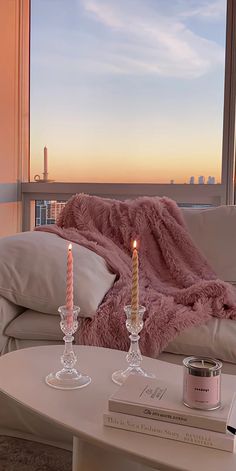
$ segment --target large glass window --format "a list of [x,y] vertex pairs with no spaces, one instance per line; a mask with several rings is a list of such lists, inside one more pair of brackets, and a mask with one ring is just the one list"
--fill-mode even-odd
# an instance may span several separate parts
[[37,173],[43,180],[44,162],[44,147],[47,146],[47,158],[48,178],[58,181],[70,182],[173,183],[208,183],[221,183],[224,74],[226,15],[226,0],[31,0],[31,181]]

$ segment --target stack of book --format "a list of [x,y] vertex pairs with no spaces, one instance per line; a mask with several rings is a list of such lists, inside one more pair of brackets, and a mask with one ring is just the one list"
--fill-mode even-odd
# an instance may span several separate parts
[[130,375],[124,384],[109,398],[108,405],[108,411],[103,414],[103,422],[105,426],[113,427],[156,436],[204,446],[226,451],[233,452],[235,448],[236,420],[236,396],[233,392],[235,388],[235,381],[234,377],[226,376],[222,389],[222,404],[219,409],[210,411],[191,409],[185,406],[182,401],[182,392],[179,383],[167,383],[160,380],[147,378],[140,376]]

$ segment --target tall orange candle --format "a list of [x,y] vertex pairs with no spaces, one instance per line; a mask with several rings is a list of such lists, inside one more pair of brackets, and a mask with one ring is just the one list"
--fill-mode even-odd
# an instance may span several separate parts
[[137,322],[139,303],[139,265],[138,267],[139,262],[138,255],[137,244],[136,239],[133,243],[132,265],[132,282],[131,303],[131,322],[137,323],[135,322]]
[[69,244],[68,248],[67,257],[67,274],[66,295],[66,300],[67,316],[67,320],[68,324],[71,324],[73,320],[73,259],[72,248],[72,244]]

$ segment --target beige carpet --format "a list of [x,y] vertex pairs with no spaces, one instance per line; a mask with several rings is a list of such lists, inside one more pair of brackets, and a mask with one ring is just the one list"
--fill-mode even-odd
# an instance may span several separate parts
[[57,448],[39,443],[29,441],[10,437],[0,436],[0,471],[71,471],[72,467],[72,453],[68,451]]

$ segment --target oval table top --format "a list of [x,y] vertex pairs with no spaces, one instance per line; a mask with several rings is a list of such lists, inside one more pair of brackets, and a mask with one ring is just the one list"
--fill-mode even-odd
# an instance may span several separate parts
[[[74,390],[60,390],[49,387],[45,382],[45,377],[51,372],[61,369],[60,358],[63,350],[63,346],[44,346],[19,350],[3,355],[0,359],[0,390],[13,399],[33,411],[64,427],[74,435],[91,443],[113,451],[118,451],[130,458],[160,470],[181,470],[196,471],[210,469],[217,471],[236,471],[236,454],[151,436],[103,426],[103,412],[107,410],[108,398],[119,387],[112,382],[111,375],[116,370],[126,368],[125,352],[97,347],[79,346],[74,347],[78,359],[77,368],[82,372],[91,376],[92,381],[87,387]],[[142,367],[151,372],[155,373],[158,378],[171,381],[171,377],[182,376],[182,367],[154,359],[143,357]],[[235,392],[236,390],[236,375],[235,377]]]

